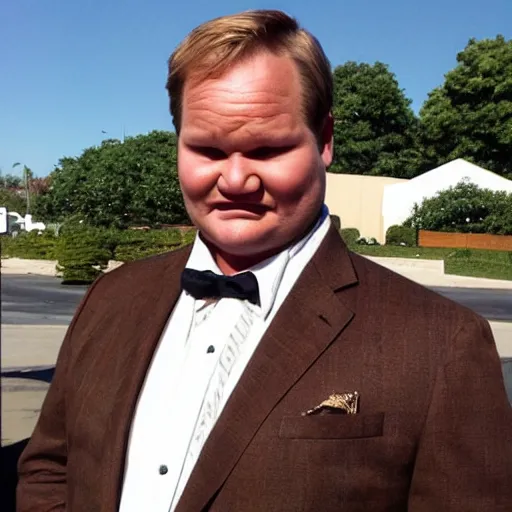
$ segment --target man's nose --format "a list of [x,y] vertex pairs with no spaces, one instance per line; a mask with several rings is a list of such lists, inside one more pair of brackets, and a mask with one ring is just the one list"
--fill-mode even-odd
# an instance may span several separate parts
[[236,154],[232,154],[223,163],[222,171],[218,180],[218,187],[220,192],[225,195],[244,195],[257,192],[261,186],[261,180],[251,165],[242,155]]

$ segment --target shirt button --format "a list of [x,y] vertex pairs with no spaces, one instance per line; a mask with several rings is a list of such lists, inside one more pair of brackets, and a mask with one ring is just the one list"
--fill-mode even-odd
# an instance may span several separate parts
[[167,474],[168,470],[168,467],[166,465],[162,465],[159,467],[159,471],[160,475],[164,475]]
[[215,349],[216,348],[212,345],[210,345],[207,349],[207,353],[214,353]]

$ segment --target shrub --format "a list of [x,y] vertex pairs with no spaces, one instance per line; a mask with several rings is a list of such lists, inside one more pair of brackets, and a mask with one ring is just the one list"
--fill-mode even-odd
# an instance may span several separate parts
[[360,237],[360,233],[358,229],[356,228],[343,228],[345,229],[341,229],[341,235],[343,239],[348,246],[354,245]]
[[458,184],[440,192],[435,196],[424,200],[421,205],[415,204],[411,216],[405,221],[404,225],[418,229],[449,232],[476,233],[486,233],[504,235],[512,235],[512,194],[501,191],[494,191],[487,189],[482,189],[467,180],[463,180]]
[[127,262],[174,250],[183,245],[183,237],[180,231],[175,229],[169,230],[163,229],[161,230],[151,230],[147,231],[137,230],[130,230],[122,231],[117,245],[114,252],[114,259],[118,261]]
[[19,235],[14,238],[6,236],[1,238],[2,257],[14,257],[28,259],[38,259],[51,260],[56,259],[57,245],[57,238],[53,232],[41,231],[43,232],[35,231],[28,232],[22,231]]
[[36,232],[27,233],[23,232],[15,238],[6,236],[0,238],[2,257],[16,257],[28,259],[58,259],[57,270],[62,273],[64,284],[87,284],[93,282],[103,270],[107,268],[109,260],[115,259],[122,262],[127,262],[174,250],[193,242],[196,234],[195,228],[182,232],[176,229],[142,230],[122,230],[93,227],[82,222],[77,218],[70,218],[60,227],[58,238],[53,230],[45,231],[40,234]]
[[171,251],[193,242],[196,234],[195,228],[182,232],[176,229],[145,230],[122,230],[93,227],[85,224],[78,218],[70,218],[61,226],[58,238],[52,230],[45,231],[40,234],[36,232],[22,233],[15,238],[6,236],[0,238],[2,257],[16,257],[28,259],[58,259],[57,269],[63,276],[63,284],[91,283],[108,265],[109,260],[114,259],[125,262]]
[[107,266],[109,260],[113,257],[112,248],[112,244],[115,243],[115,237],[113,231],[81,225],[72,227],[68,225],[60,234],[58,246],[58,270],[62,272],[63,284],[74,284],[91,283]]
[[410,247],[417,246],[417,232],[415,228],[411,227],[395,225],[389,228],[386,233],[386,244],[389,245],[402,246],[406,246]]

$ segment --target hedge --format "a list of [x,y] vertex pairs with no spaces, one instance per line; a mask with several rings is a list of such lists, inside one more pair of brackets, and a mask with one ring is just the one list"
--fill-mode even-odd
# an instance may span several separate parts
[[121,233],[112,259],[125,262],[132,261],[174,250],[183,245],[183,237],[179,230],[151,230],[146,232],[134,230],[129,230]]
[[482,189],[465,178],[455,186],[438,192],[434,197],[426,198],[419,205],[415,203],[410,217],[403,224],[418,229],[441,232],[480,233],[503,235],[512,235],[512,194],[505,191],[495,191],[488,189]]
[[73,230],[63,231],[59,238],[58,245],[58,259],[57,268],[62,274],[64,284],[71,284],[90,283],[107,267],[113,253],[112,248],[115,241],[109,231],[97,228],[82,226]]
[[28,232],[21,231],[15,238],[8,236],[3,236],[0,238],[1,242],[1,251],[2,257],[6,256],[18,258],[34,259],[53,260],[57,259],[57,238],[53,232],[48,232],[44,231],[40,233],[36,231]]
[[360,237],[360,233],[358,229],[356,228],[343,228],[345,229],[341,229],[341,235],[343,239],[348,246],[352,246],[356,244],[357,241]]
[[416,228],[397,225],[394,225],[387,229],[386,236],[386,245],[405,246],[412,247],[417,245],[417,232]]
[[118,230],[93,227],[76,223],[68,224],[61,228],[59,237],[50,231],[39,234],[35,232],[23,233],[14,238],[8,237],[1,237],[2,257],[16,257],[28,259],[40,259],[57,260],[57,270],[62,273],[64,284],[91,283],[108,265],[109,259],[125,262],[143,258],[177,249],[193,242],[196,232],[193,228],[183,233],[176,229],[167,229],[143,231],[135,230]]

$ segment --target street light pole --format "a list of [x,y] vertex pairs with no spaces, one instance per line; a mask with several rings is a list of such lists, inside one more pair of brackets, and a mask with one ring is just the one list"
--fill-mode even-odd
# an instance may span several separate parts
[[29,170],[25,165],[24,167],[25,177],[26,197],[26,214],[28,215],[30,212],[30,197],[29,176]]

